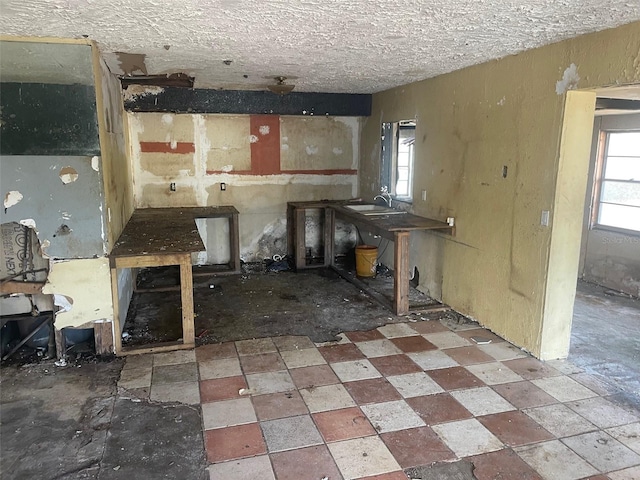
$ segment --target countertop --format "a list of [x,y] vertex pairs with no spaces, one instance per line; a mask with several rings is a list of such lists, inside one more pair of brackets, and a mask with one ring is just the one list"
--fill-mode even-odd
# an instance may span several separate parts
[[227,217],[239,213],[234,206],[213,206],[211,207],[181,207],[136,209],[120,235],[109,256],[114,257],[136,256],[199,252],[205,249],[204,245],[198,231],[195,220],[199,218],[210,218]]

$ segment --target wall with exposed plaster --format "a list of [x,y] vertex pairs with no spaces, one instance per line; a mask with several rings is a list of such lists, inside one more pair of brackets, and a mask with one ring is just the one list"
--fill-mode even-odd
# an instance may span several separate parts
[[[364,121],[361,151],[360,192],[364,198],[374,195],[379,187],[380,123],[416,117],[416,163],[413,212],[443,221],[449,216],[456,217],[456,237],[421,232],[412,235],[411,260],[421,270],[421,288],[439,296],[443,301],[537,356],[547,359],[565,356],[568,352],[569,330],[577,274],[583,205],[581,200],[561,205],[558,199],[572,174],[586,188],[588,153],[566,151],[561,155],[561,131],[565,114],[566,90],[555,91],[559,82],[582,89],[614,84],[640,83],[640,23],[635,23],[615,29],[591,34],[394,89],[374,95],[372,116]],[[567,270],[556,275],[561,281],[549,281],[552,255],[569,259]],[[551,226],[541,226],[541,211],[551,210]],[[584,114],[579,119],[589,128],[581,142],[588,147],[591,131]],[[420,201],[422,189],[427,191],[427,201]],[[562,165],[571,170],[559,176]],[[555,299],[547,296],[549,290],[555,290]],[[501,173],[506,165],[508,173],[505,179]],[[553,237],[556,250],[551,251]]]
[[604,229],[594,228],[591,224],[591,207],[593,191],[593,184],[598,146],[599,131],[622,131],[634,129],[640,130],[640,113],[631,115],[614,115],[597,117],[594,122],[593,137],[591,148],[591,160],[589,176],[589,187],[586,194],[584,222],[581,252],[580,274],[584,279],[612,289],[640,297],[640,236],[627,234]]
[[[360,133],[360,119],[353,117],[307,117],[264,115],[200,115],[157,113],[128,113],[136,207],[234,205],[240,212],[240,247],[242,260],[257,261],[287,252],[286,237],[286,202],[293,201],[352,198],[356,196]],[[223,263],[229,260],[226,220],[201,221],[199,227],[208,251],[195,257],[197,263]],[[175,182],[175,192],[169,188]]]
[[57,295],[66,298],[70,305],[68,312],[65,307],[57,313],[55,324],[56,329],[71,327],[92,328],[96,319],[113,319],[113,309],[111,295],[111,281],[109,263],[108,259],[104,257],[99,258],[52,262],[51,269],[47,283],[43,289],[43,293]]
[[[31,130],[40,132],[23,141],[13,143],[11,154],[0,156],[1,172],[0,185],[5,207],[0,213],[0,223],[15,222],[32,227],[37,234],[44,254],[49,260],[49,273],[42,297],[50,297],[59,309],[56,315],[56,328],[73,327],[91,327],[93,321],[112,319],[111,289],[107,255],[110,244],[119,233],[123,213],[132,207],[131,183],[124,145],[121,98],[117,81],[105,78],[99,91],[107,100],[108,106],[98,105],[94,83],[92,45],[80,41],[76,44],[16,42],[2,42],[4,51],[24,50],[24,55],[14,55],[15,66],[3,63],[3,71],[20,72],[22,82],[45,81],[43,85],[29,84],[29,94],[12,98],[10,122],[4,124],[5,128],[19,128],[26,138]],[[57,58],[56,62],[40,64],[36,59]],[[118,186],[105,193],[105,184]],[[115,211],[108,223],[108,207]],[[33,56],[26,55],[32,51],[39,53]],[[37,102],[32,101],[37,91]]]

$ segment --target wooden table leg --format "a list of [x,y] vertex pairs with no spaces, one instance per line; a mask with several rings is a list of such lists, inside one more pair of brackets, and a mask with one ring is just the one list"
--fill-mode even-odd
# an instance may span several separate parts
[[394,309],[396,315],[406,315],[409,311],[409,238],[410,232],[396,232],[394,242]]
[[303,208],[296,208],[294,213],[295,219],[295,264],[296,270],[305,268],[306,266],[305,224],[306,218],[306,210]]
[[114,352],[116,355],[120,355],[122,350],[122,341],[121,320],[119,317],[119,303],[118,280],[118,270],[113,259],[110,260],[111,266],[111,282],[112,292],[113,314],[113,334]]
[[324,211],[325,215],[324,236],[324,265],[329,266],[333,264],[334,260],[334,247],[335,225],[335,214],[333,208],[325,208]]
[[192,273],[191,256],[190,254],[181,255],[180,268],[181,300],[182,306],[182,315],[183,345],[195,345],[193,287]]
[[239,220],[237,212],[236,214],[232,214],[229,218],[230,246],[231,268],[231,271],[240,273],[241,269],[240,257],[239,238]]

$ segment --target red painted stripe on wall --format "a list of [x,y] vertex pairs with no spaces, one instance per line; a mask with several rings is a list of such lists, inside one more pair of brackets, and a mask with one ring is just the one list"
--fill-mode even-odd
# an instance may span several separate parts
[[251,144],[251,160],[252,166],[251,171],[256,175],[268,175],[280,173],[280,119],[278,115],[250,115],[250,132],[253,140]]
[[195,147],[194,143],[186,142],[176,142],[173,149],[171,142],[140,142],[140,148],[142,153],[165,153],[184,154],[195,153]]

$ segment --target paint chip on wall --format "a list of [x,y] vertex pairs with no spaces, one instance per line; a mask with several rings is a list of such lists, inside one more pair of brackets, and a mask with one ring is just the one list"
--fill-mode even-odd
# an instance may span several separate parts
[[63,184],[67,184],[75,182],[79,176],[77,172],[74,168],[70,166],[65,166],[60,171],[59,176]]
[[332,151],[334,155],[341,155],[343,152],[344,151],[340,148],[335,147]]
[[226,165],[222,167],[221,166],[221,171],[224,172],[229,172],[233,171],[234,168],[233,165]]
[[168,114],[163,114],[161,118],[163,123],[166,125],[170,125],[173,123],[173,119],[172,115]]
[[259,127],[259,133],[264,136],[264,135],[268,135],[270,133],[270,129],[269,125],[263,125]]
[[99,157],[97,156],[93,156],[91,160],[91,165],[93,170],[97,172],[99,171]]
[[306,147],[306,151],[307,155],[314,155],[318,153],[318,147],[314,145],[311,145]]
[[35,230],[36,228],[36,223],[34,219],[29,218],[27,219],[23,219],[19,221],[20,224],[33,229]]
[[254,143],[258,142],[258,137],[255,135],[250,135],[249,138],[250,143]]
[[5,195],[4,204],[4,208],[6,209],[17,204],[18,203],[23,199],[23,195],[18,191],[10,191]]
[[559,96],[565,93],[569,90],[573,90],[577,88],[580,78],[577,72],[577,66],[573,63],[563,72],[563,78],[556,83],[556,92]]

